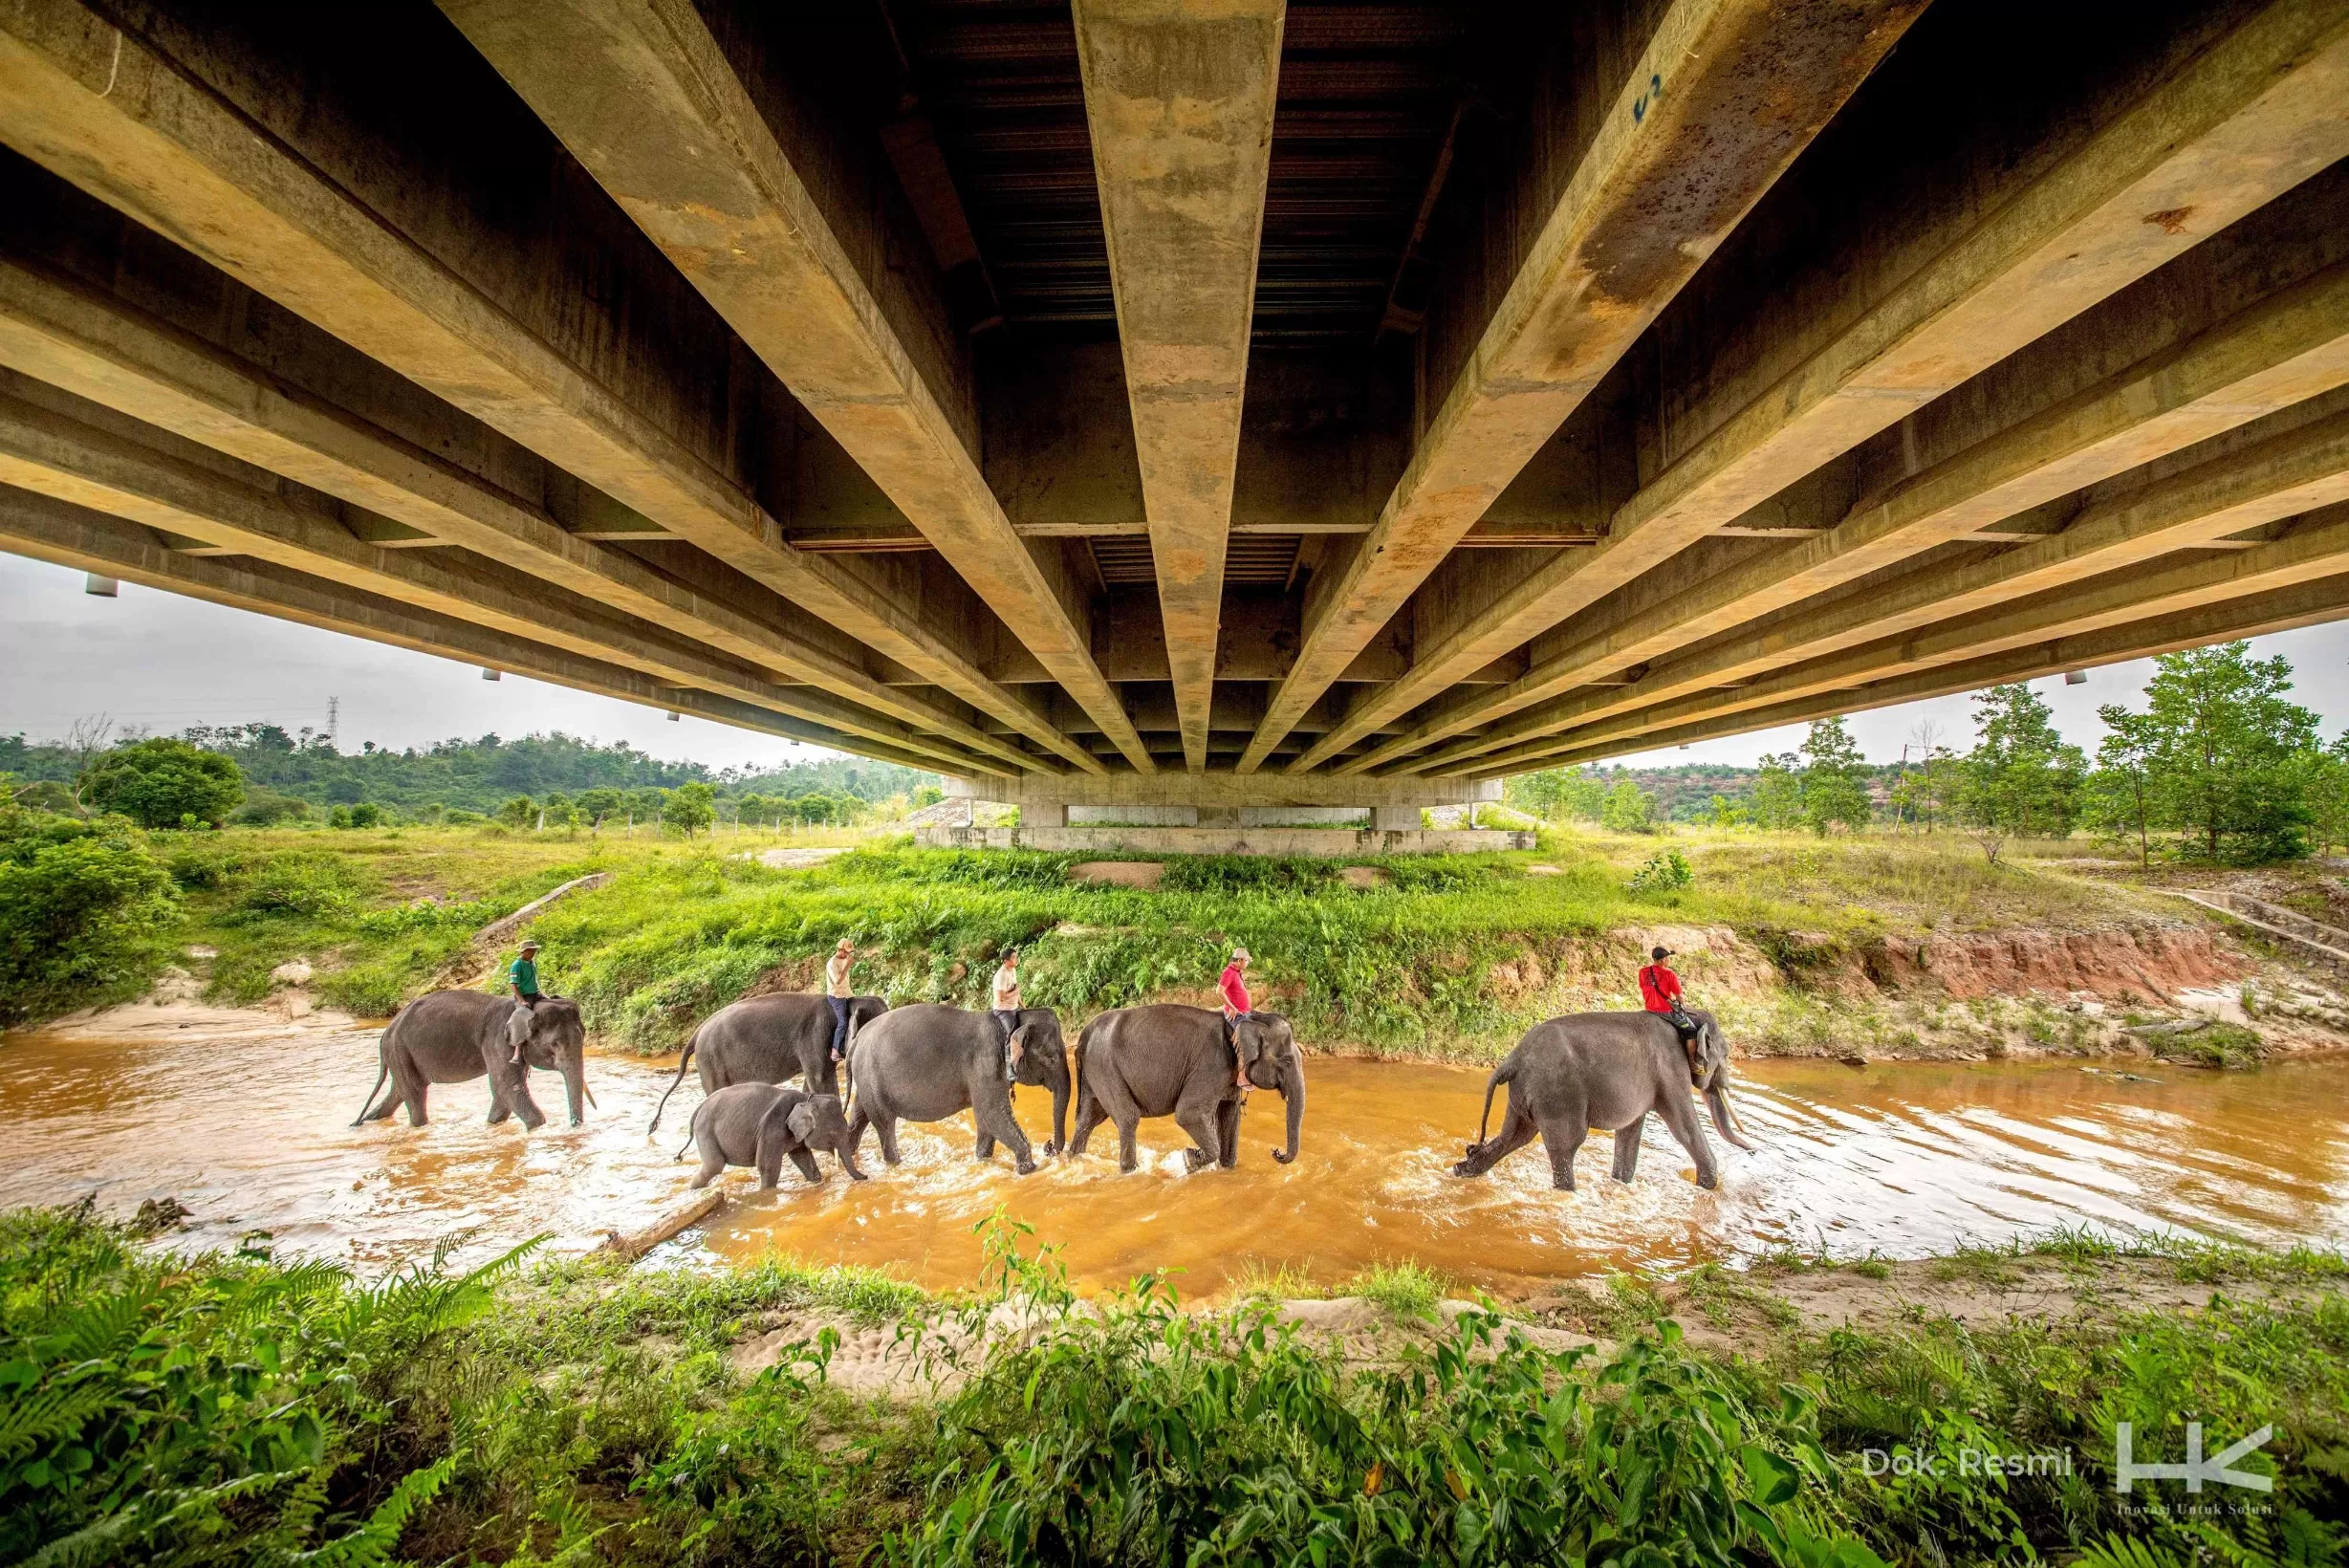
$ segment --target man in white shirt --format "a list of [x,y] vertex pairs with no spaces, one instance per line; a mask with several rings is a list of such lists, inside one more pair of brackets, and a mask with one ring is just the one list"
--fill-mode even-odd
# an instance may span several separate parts
[[826,998],[835,1023],[830,1056],[836,1062],[843,1059],[849,1027],[852,997],[851,974],[854,959],[854,948],[850,939],[843,937],[838,942],[835,952],[826,962]]
[[1017,970],[1018,953],[1016,948],[1007,948],[992,980],[990,1011],[1004,1033],[1006,1047],[1005,1069],[1007,1081],[1013,1077],[1019,1050],[1014,1038],[1020,1026],[1022,1003]]

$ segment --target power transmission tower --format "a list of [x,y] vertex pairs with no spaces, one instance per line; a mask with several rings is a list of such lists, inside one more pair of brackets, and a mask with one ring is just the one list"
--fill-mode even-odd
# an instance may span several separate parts
[[338,751],[338,714],[339,701],[338,696],[329,696],[329,719],[328,733],[331,747]]

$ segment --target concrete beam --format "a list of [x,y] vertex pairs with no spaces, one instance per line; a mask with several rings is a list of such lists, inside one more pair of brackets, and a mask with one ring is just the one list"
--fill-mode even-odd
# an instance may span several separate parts
[[0,503],[0,551],[411,650],[533,677],[553,684],[880,758],[926,771],[936,770],[938,762],[713,693],[670,687],[633,670],[573,656],[470,623],[289,571],[272,563],[193,559],[162,547],[141,527],[37,494],[9,491]]
[[[1527,711],[1569,716],[1577,700],[1550,701],[1835,590],[1941,546],[1974,536],[2030,510],[2349,383],[2349,262],[2326,270],[2149,359],[1980,442],[1860,503],[1835,529],[1731,568],[1642,610],[1595,611],[1588,633],[1502,689],[1462,695],[1394,739],[1339,765],[1341,773],[1375,769],[1482,726],[1518,739],[1534,730],[1510,717]],[[1831,606],[1825,614],[1847,626],[1874,619],[1883,601],[1872,593],[1861,604]]]
[[810,687],[781,686],[694,646],[531,583],[472,565],[367,545],[341,525],[340,518],[281,492],[0,392],[0,483],[365,591],[683,686],[699,688],[824,725],[830,731],[931,756],[933,766],[1011,771],[1011,765],[941,741]]
[[1499,790],[1486,783],[1419,778],[1397,781],[1282,775],[1250,778],[1225,773],[1192,774],[1170,772],[1158,774],[1067,775],[1064,779],[1047,781],[1019,777],[948,779],[948,794],[1022,806],[1193,806],[1211,809],[1244,806],[1423,806],[1499,799]]
[[2348,154],[2349,121],[2337,108],[2349,95],[2349,20],[2338,8],[2271,0],[2149,92],[2031,185],[1992,207],[1930,262],[1905,276],[1821,347],[1734,413],[1692,422],[1707,434],[1616,512],[1600,548],[1559,557],[1512,590],[1476,621],[1421,655],[1412,676],[1377,695],[1307,756],[1319,763],[1382,722],[1437,696],[1456,676],[1527,642],[1763,504],[1797,480]]
[[778,524],[749,492],[570,350],[524,325],[514,311],[383,219],[279,136],[256,133],[253,116],[141,33],[127,33],[80,0],[11,0],[0,9],[0,138],[33,160],[703,549],[1065,758],[1092,768],[1092,758],[924,622],[924,615],[833,563],[788,551]]
[[2290,588],[2349,570],[2349,518],[2330,516],[2312,520],[2277,542],[2166,566],[2159,571],[2126,571],[2067,592],[1951,619],[1889,642],[1870,643],[1779,670],[1731,691],[1689,698],[1574,730],[1565,743],[1577,748],[1669,730],[1710,714],[1765,708],[1818,693],[1844,690],[2059,638],[2072,638],[2159,616],[2183,616],[2209,604]]
[[1185,765],[1192,773],[1205,771],[1224,583],[1286,0],[1235,0],[1205,9],[1182,0],[1077,0],[1073,12],[1142,490]]
[[871,215],[830,207],[806,148],[787,148],[702,17],[684,0],[443,0],[443,10],[623,209],[1106,732],[1138,772],[1152,771],[1149,755],[1089,655],[1087,632],[1052,570],[1018,538],[974,460],[968,386],[937,384],[956,361],[933,359],[934,345],[910,345],[857,268],[840,230]]
[[1056,773],[1058,766],[1021,751],[954,713],[902,692],[832,653],[731,609],[559,526],[552,516],[440,456],[108,295],[13,260],[0,258],[0,365],[381,514],[355,520],[353,529],[364,541],[394,549],[446,542],[516,566],[586,599],[671,630],[790,681],[806,683],[1004,762]]
[[1569,744],[1642,733],[1685,722],[1698,711],[1728,711],[1760,705],[1775,687],[1765,676],[1789,664],[1819,669],[1812,661],[1925,627],[1934,627],[2146,563],[2180,550],[2264,550],[2268,541],[2229,539],[2230,535],[2349,501],[2349,414],[2341,412],[2092,505],[2062,532],[1972,561],[1924,566],[1890,581],[1865,585],[1838,599],[1764,621],[1740,637],[1708,644],[1618,687],[1579,693],[1530,710],[1442,750],[1394,765],[1393,773],[1435,768],[1558,734]]
[[1481,759],[1440,776],[1496,779],[1537,769],[1599,761],[1623,754],[1856,712],[2129,661],[2349,618],[2349,575],[2339,575],[2273,594],[2227,601],[2183,616],[2163,616],[1890,680],[1852,690],[1825,693],[1742,713],[1710,718],[1633,740]]
[[1371,534],[1309,611],[1305,642],[1239,767],[1252,772],[1458,542],[1838,108],[1923,9],[1921,0],[1876,0],[1792,11],[1762,0],[1675,0],[1626,75],[1467,364],[1445,398]]

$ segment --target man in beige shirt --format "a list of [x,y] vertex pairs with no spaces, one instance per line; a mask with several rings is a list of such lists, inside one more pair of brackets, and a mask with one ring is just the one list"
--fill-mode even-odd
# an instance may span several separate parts
[[1020,1026],[1022,1004],[1017,968],[1018,953],[1016,948],[1007,948],[992,980],[990,1011],[1003,1031],[1006,1044],[1005,1071],[1008,1081],[1012,1078],[1018,1057],[1015,1036]]
[[835,952],[826,963],[826,998],[835,1023],[830,1054],[834,1061],[842,1060],[849,1029],[852,995],[851,977],[855,950],[850,939],[843,937],[838,942]]

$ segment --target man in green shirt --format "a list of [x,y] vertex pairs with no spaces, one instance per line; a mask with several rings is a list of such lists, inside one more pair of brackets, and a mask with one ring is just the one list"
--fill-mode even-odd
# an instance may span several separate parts
[[[534,957],[541,945],[532,940],[522,944],[518,956],[510,969],[510,978],[512,991],[517,1001],[533,1010],[541,998]],[[516,1064],[523,1059],[523,1045],[517,1040],[511,1058]]]

